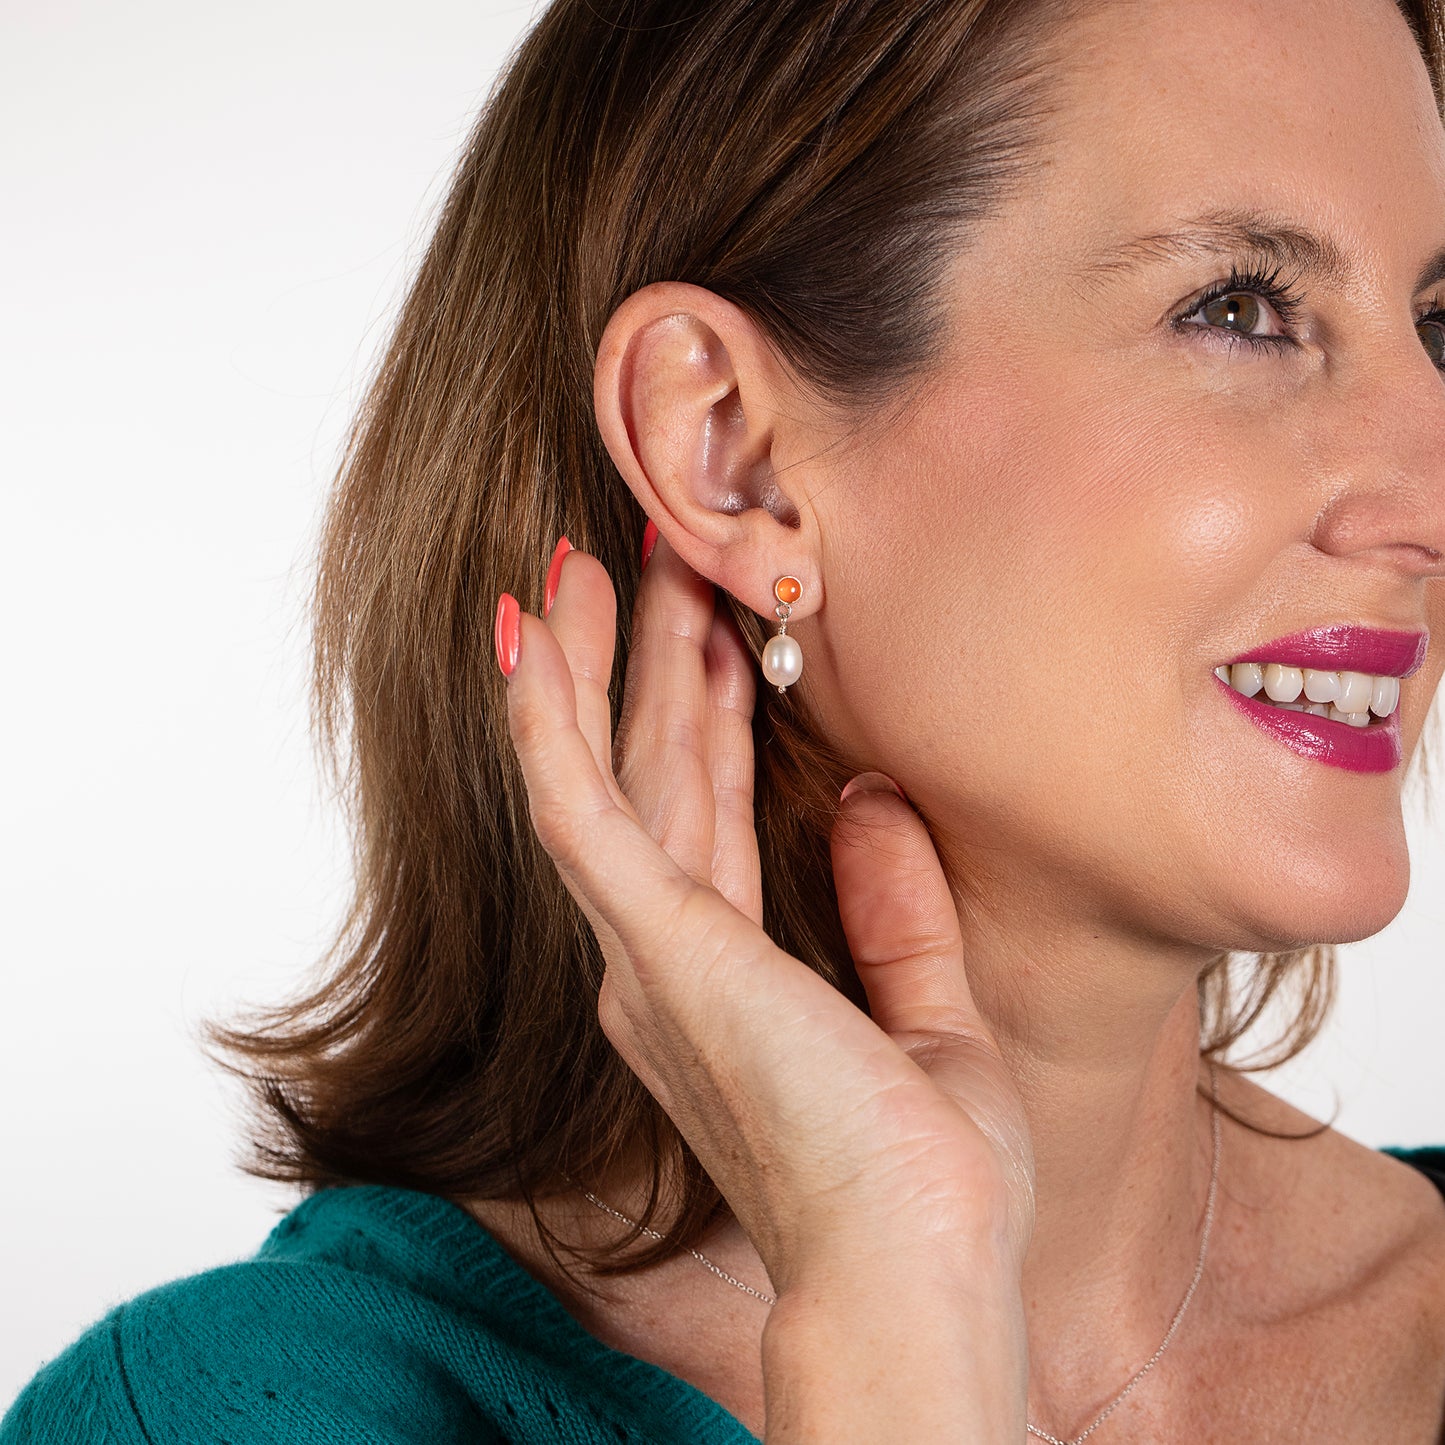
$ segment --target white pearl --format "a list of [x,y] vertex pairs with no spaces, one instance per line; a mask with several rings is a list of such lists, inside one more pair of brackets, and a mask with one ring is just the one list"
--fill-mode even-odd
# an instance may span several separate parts
[[791,635],[785,634],[771,637],[764,646],[761,663],[763,674],[770,683],[779,686],[787,686],[796,682],[802,674],[803,663],[800,645]]

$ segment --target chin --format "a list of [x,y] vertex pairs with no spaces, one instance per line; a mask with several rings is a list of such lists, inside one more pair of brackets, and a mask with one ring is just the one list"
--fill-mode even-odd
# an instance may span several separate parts
[[1317,945],[1350,943],[1373,936],[1389,925],[1404,908],[1410,884],[1410,858],[1402,831],[1385,846],[1377,839],[1369,847],[1361,836],[1335,848],[1285,850],[1259,860],[1250,891],[1253,897],[1234,913],[1251,940],[1229,946],[1253,952],[1285,952]]

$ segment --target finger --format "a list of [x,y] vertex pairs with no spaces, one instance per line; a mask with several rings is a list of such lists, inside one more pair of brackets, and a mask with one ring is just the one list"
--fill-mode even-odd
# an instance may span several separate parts
[[[604,1030],[628,1064],[671,1114],[679,1104],[673,1090],[695,1073],[703,1048],[720,1048],[724,1057],[736,1055],[739,1041],[726,1036],[739,1025],[737,977],[754,974],[779,953],[761,929],[748,921],[713,887],[699,883],[684,872],[638,820],[627,799],[614,800],[576,721],[574,680],[567,657],[544,621],[520,610],[518,658],[507,683],[508,726],[526,782],[531,820],[541,843],[599,939],[607,964],[598,1009]],[[795,967],[813,986],[822,982],[794,961]]]
[[961,934],[955,905],[928,829],[913,808],[889,787],[884,774],[861,774],[864,787],[843,800],[830,842],[840,917],[872,1017],[888,1034],[990,1034],[974,1003],[965,972]]
[[662,536],[658,536],[638,590],[621,707],[613,747],[614,770],[621,787],[644,825],[687,874],[703,883],[710,882],[714,831],[714,796],[707,752],[708,685],[703,654],[714,619],[714,586],[691,569]]
[[605,567],[596,557],[573,548],[561,560],[553,602],[544,622],[559,643],[571,669],[575,691],[577,723],[592,752],[599,772],[622,796],[612,772],[612,722],[609,690],[616,643],[616,593]]
[[519,656],[506,688],[508,728],[526,783],[530,816],[537,835],[612,961],[657,952],[659,928],[697,885],[679,869],[636,818],[625,797],[616,797],[577,718],[577,689],[571,662],[546,622],[521,610]]
[[755,763],[752,724],[756,693],[755,666],[733,622],[721,608],[717,610],[704,654],[708,685],[708,730],[707,749],[714,794],[714,831],[711,870],[712,884],[744,915],[761,925],[762,911],[760,865],[754,808]]

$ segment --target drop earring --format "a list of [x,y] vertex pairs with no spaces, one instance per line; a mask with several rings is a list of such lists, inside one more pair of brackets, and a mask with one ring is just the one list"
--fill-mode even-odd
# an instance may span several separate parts
[[792,611],[792,605],[801,596],[801,585],[796,577],[784,576],[775,581],[774,592],[778,604],[774,610],[780,624],[778,633],[767,641],[763,649],[761,664],[764,676],[781,694],[801,676],[803,668],[801,649],[796,639],[787,634],[787,623]]

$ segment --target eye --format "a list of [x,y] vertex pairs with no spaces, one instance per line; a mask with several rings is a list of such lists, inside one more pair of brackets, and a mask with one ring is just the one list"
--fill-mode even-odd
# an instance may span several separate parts
[[1417,323],[1421,331],[1421,339],[1432,362],[1441,369],[1445,369],[1445,307],[1440,307],[1426,313],[1420,317]]
[[1305,299],[1281,279],[1278,267],[1267,272],[1259,267],[1233,267],[1227,281],[1209,291],[1186,312],[1175,318],[1175,328],[1227,333],[1232,348],[1237,337],[1255,347],[1269,347],[1277,350],[1297,344],[1293,335],[1258,331],[1259,325],[1267,324],[1271,309],[1286,326],[1297,316]]
[[[1267,271],[1257,265],[1241,269],[1235,266],[1226,282],[1212,289],[1174,320],[1175,328],[1225,334],[1232,349],[1237,338],[1254,347],[1269,347],[1277,350],[1298,345],[1295,337],[1289,334],[1261,333],[1257,329],[1272,309],[1286,327],[1298,317],[1306,298],[1281,278],[1278,267]],[[1445,371],[1445,306],[1437,306],[1417,318],[1421,339],[1434,366]]]

